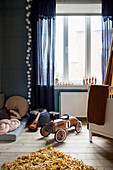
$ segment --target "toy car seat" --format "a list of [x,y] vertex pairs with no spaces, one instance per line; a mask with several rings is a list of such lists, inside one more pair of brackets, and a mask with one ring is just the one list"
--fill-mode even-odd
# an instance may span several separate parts
[[68,114],[64,114],[62,117],[59,118],[65,120],[69,119],[69,115]]

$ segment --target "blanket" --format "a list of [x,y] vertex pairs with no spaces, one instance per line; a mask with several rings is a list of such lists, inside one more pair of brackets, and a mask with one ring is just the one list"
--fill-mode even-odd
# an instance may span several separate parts
[[105,121],[106,104],[107,103],[108,91],[108,87],[110,86],[106,85],[91,85],[89,93],[88,105],[88,109],[87,113],[88,121],[89,123],[93,123],[99,125],[104,125]]

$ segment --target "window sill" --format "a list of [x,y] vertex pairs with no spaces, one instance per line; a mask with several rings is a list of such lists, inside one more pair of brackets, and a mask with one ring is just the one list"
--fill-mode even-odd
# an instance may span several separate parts
[[88,85],[55,85],[54,88],[56,90],[69,89],[79,89],[88,90]]

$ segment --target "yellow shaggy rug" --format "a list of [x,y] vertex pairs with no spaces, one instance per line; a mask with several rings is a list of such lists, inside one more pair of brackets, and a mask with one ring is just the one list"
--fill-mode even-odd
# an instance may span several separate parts
[[9,163],[4,163],[1,168],[1,170],[36,170],[94,170],[96,169],[91,166],[87,165],[86,166],[83,162],[71,157],[70,155],[67,155],[61,152],[55,148],[54,148],[50,146],[50,145],[43,149],[39,149],[38,151],[30,153],[29,155],[22,156],[17,158],[16,160],[8,162]]

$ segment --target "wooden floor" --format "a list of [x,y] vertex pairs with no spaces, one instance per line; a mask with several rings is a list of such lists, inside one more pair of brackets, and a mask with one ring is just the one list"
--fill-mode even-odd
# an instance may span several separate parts
[[40,135],[40,129],[36,132],[28,132],[27,127],[16,141],[14,142],[0,142],[0,166],[5,162],[7,162],[15,159],[20,156],[28,154],[31,152],[38,150],[39,148],[43,148],[50,144],[54,147],[67,154],[69,154],[76,158],[81,160],[82,159],[84,163],[93,166],[98,169],[101,170],[113,170],[113,140],[100,136],[93,136],[93,143],[89,143],[88,139],[89,139],[88,135],[88,131],[86,126],[84,123],[81,133],[75,135],[74,129],[72,129],[68,131],[68,135],[65,141],[66,142],[60,143],[62,144],[55,142],[53,134],[45,138]]

